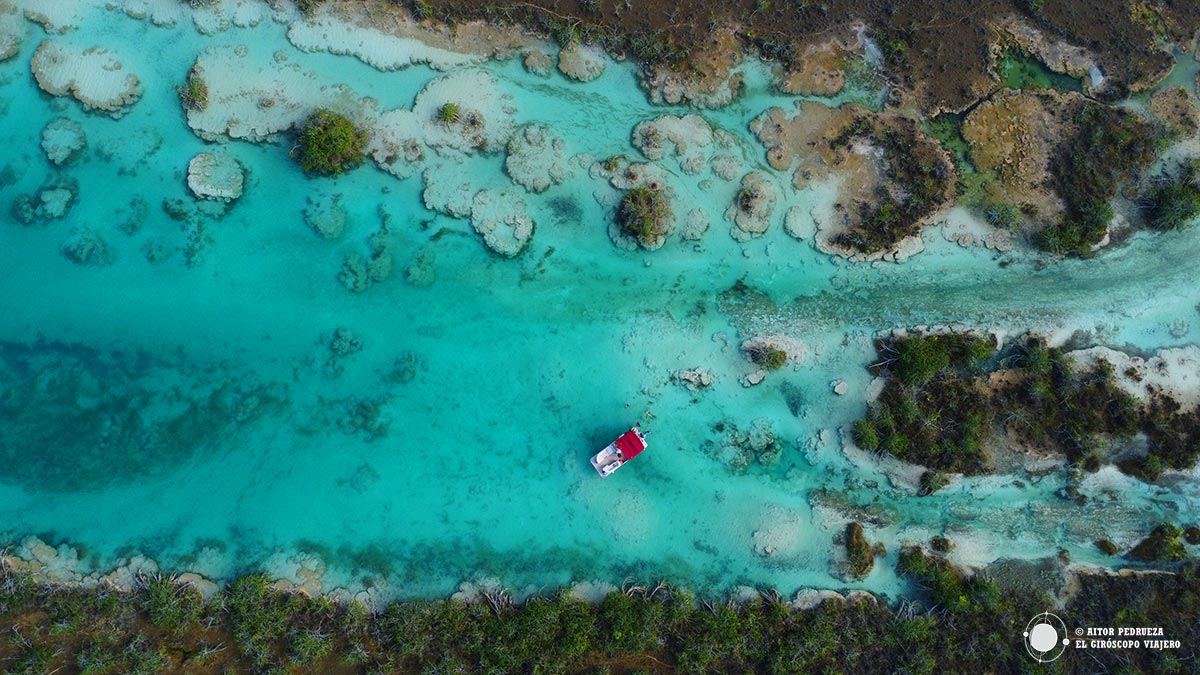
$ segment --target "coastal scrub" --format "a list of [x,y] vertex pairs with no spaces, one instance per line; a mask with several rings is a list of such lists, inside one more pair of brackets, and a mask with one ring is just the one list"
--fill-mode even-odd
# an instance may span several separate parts
[[[990,472],[989,440],[1002,435],[1011,443],[1058,452],[1092,470],[1099,468],[1099,452],[1142,431],[1149,437],[1149,450],[1142,459],[1123,462],[1122,470],[1153,481],[1162,467],[1185,468],[1195,462],[1197,451],[1186,449],[1200,431],[1200,421],[1181,411],[1171,398],[1156,397],[1144,406],[1117,384],[1112,366],[1102,359],[1087,369],[1077,369],[1060,349],[1048,348],[1032,337],[1009,345],[998,354],[992,339],[953,334],[897,337],[877,343],[880,360],[872,369],[886,380],[882,392],[852,429],[856,444],[864,450],[884,453],[938,471],[972,475]],[[922,477],[921,494],[930,494],[945,485],[945,479],[932,472]]]
[[1089,258],[1094,247],[1104,239],[1113,214],[1110,202],[1116,195],[1119,188],[1137,172],[1147,167],[1154,161],[1160,140],[1166,137],[1159,130],[1130,111],[1095,103],[1088,103],[1076,117],[1077,130],[1072,138],[1060,146],[1052,165],[1056,193],[1067,203],[1063,217],[1039,231],[1034,238],[1035,245],[1042,250],[1061,255]]
[[884,120],[860,115],[842,130],[830,143],[831,148],[850,148],[855,142],[864,141],[882,151],[882,173],[893,189],[880,189],[875,199],[863,203],[856,222],[835,237],[834,244],[862,254],[871,254],[895,249],[901,241],[919,233],[924,219],[936,212],[952,197],[955,183],[955,172],[944,151],[937,142],[923,135],[917,125],[910,120],[898,119]]
[[312,113],[302,126],[294,153],[302,169],[307,173],[331,175],[338,174],[361,163],[368,139],[367,133],[359,128],[346,116],[327,109],[318,109]]
[[[372,613],[356,603],[341,604],[275,588],[264,574],[251,574],[216,592],[183,631],[161,628],[150,613],[161,607],[163,586],[124,591],[37,583],[8,567],[0,566],[0,630],[12,638],[0,641],[0,660],[9,672],[186,673],[260,672],[413,673],[573,673],[628,672],[702,674],[844,672],[867,673],[936,672],[935,664],[952,663],[959,672],[1021,672],[1029,663],[1021,641],[1011,639],[1051,600],[1038,591],[1004,589],[917,547],[902,550],[898,570],[938,612],[894,611],[887,604],[835,597],[801,610],[772,591],[736,603],[700,598],[669,584],[628,585],[593,604],[584,602],[565,589],[516,604],[503,590],[484,591],[477,600],[398,601]],[[1134,575],[1082,574],[1064,611],[1083,625],[1120,625],[1132,617],[1190,645],[1200,641],[1200,564],[1188,560],[1173,574]],[[1095,650],[1095,668],[1114,671],[1123,665],[1137,672],[1178,672],[1159,668],[1159,651],[1137,650]]]

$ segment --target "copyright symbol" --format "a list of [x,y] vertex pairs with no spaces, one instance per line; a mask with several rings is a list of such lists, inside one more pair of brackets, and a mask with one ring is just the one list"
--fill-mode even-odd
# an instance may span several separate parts
[[1084,629],[1082,628],[1076,628],[1074,633],[1078,636],[1082,636],[1084,633]]

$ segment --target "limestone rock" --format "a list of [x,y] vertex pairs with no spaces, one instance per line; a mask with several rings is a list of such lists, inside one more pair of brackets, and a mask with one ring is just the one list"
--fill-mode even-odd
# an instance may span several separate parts
[[62,246],[61,251],[63,255],[74,263],[82,265],[103,266],[111,263],[111,252],[107,243],[93,227],[80,227],[74,229],[68,239]]
[[1196,97],[1191,94],[1186,87],[1178,86],[1165,88],[1158,91],[1151,97],[1149,108],[1152,113],[1172,131],[1183,136],[1189,136],[1195,134],[1200,127],[1200,107],[1198,107]]
[[12,57],[18,53],[25,31],[25,25],[17,11],[16,7],[7,2],[0,2],[0,62]]
[[692,391],[697,391],[711,386],[714,380],[713,375],[708,371],[702,368],[695,368],[693,369],[681,370],[674,373],[673,378],[682,384],[688,389]]
[[687,241],[696,241],[700,240],[710,227],[709,217],[707,213],[704,209],[697,208],[689,211],[686,216],[684,226],[680,234],[681,238]]
[[816,223],[810,211],[798,206],[793,206],[788,209],[785,215],[784,226],[785,231],[794,238],[801,240],[810,240],[814,237],[816,230]]
[[699,115],[691,114],[684,116],[666,115],[639,123],[633,130],[633,143],[649,160],[658,160],[669,154],[675,156],[687,156],[695,150],[711,146],[715,140],[711,126]]

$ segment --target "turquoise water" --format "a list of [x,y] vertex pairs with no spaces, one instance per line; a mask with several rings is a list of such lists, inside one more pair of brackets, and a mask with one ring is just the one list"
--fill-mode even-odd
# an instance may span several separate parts
[[[948,531],[966,562],[1045,555],[1063,546],[1077,561],[1103,563],[1089,542],[1103,535],[1129,543],[1160,519],[1195,510],[1196,484],[1190,477],[1159,488],[1105,472],[1083,484],[1092,501],[1083,507],[1055,495],[1068,478],[1059,472],[969,480],[927,499],[892,483],[877,460],[843,451],[838,431],[864,410],[873,332],[897,325],[956,323],[1013,333],[1044,327],[1136,352],[1197,342],[1196,231],[1133,240],[1093,260],[1040,266],[1034,258],[959,247],[931,228],[924,252],[902,265],[849,263],[785,234],[782,213],[790,206],[816,207],[825,194],[784,190],[791,178],[770,169],[747,124],[769,106],[792,107],[793,99],[773,93],[765,67],[747,66],[748,92],[729,108],[700,114],[736,139],[726,153],[773,180],[781,196],[768,233],[743,245],[729,236],[722,217],[740,182],[688,175],[666,159],[660,163],[678,197],[676,211],[702,208],[713,224],[698,243],[671,239],[661,251],[624,252],[606,232],[617,191],[579,165],[562,184],[523,199],[538,227],[527,250],[513,260],[491,254],[468,222],[424,209],[420,174],[401,180],[368,166],[336,179],[304,177],[287,155],[288,141],[204,143],[187,126],[174,89],[201,51],[215,45],[250,45],[253,54],[285,53],[289,62],[376,99],[382,109],[405,106],[439,73],[421,65],[383,74],[352,57],[300,53],[273,21],[203,37],[188,24],[165,28],[93,7],[65,41],[114,48],[141,80],[144,96],[119,120],[85,112],[75,101],[41,94],[30,75],[29,60],[45,32],[29,22],[18,55],[0,64],[0,201],[6,220],[0,228],[0,366],[3,370],[0,494],[0,539],[15,544],[30,534],[75,547],[86,564],[104,570],[137,552],[169,568],[225,577],[260,565],[291,575],[297,551],[325,561],[325,588],[373,586],[403,597],[443,595],[465,580],[494,579],[522,592],[575,581],[664,578],[714,592],[745,584],[786,589],[860,587],[894,595],[904,592],[892,570],[899,543]],[[511,99],[516,123],[543,122],[565,141],[567,155],[638,157],[629,135],[639,121],[689,111],[649,105],[629,65],[610,63],[601,79],[585,84],[530,75],[514,60],[479,65]],[[247,167],[246,194],[224,213],[203,205],[176,221],[160,207],[164,199],[194,203],[184,181],[189,158],[216,145]],[[885,542],[890,555],[864,583],[846,584],[833,573],[833,539],[850,516],[867,521],[869,538]],[[749,389],[738,381],[751,370],[737,346],[754,335],[784,335],[806,346],[806,358]],[[599,480],[586,460],[650,409],[650,450],[610,479]],[[62,178],[78,183],[76,201],[65,218],[27,226],[7,214],[11,201]],[[384,218],[394,271],[359,294],[337,282],[346,254],[367,255]],[[89,146],[74,163],[55,171],[38,146],[44,125],[63,116],[85,129]],[[499,186],[524,195],[503,173],[504,155],[430,156],[430,162],[479,186]],[[344,235],[322,240],[303,221],[307,195],[340,193],[348,214]],[[60,252],[85,227],[106,244],[108,264],[76,264]],[[717,376],[711,389],[693,393],[671,381],[673,371],[702,366]],[[340,328],[353,334],[362,348],[331,361],[330,338]],[[760,459],[742,449],[749,436],[758,441]],[[848,396],[831,392],[837,378],[849,383]]]

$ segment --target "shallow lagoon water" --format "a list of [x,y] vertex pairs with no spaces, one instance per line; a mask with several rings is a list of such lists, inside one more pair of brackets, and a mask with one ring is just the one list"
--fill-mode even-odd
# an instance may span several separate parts
[[[75,546],[88,564],[104,570],[137,551],[170,568],[224,577],[258,566],[294,576],[298,551],[327,564],[325,588],[375,586],[398,596],[443,596],[468,579],[494,579],[522,592],[578,581],[663,578],[715,592],[741,586],[847,588],[832,572],[833,540],[851,512],[868,515],[868,537],[885,542],[890,555],[860,587],[896,596],[905,590],[892,572],[899,543],[950,531],[965,562],[1044,555],[1065,547],[1076,561],[1106,564],[1089,543],[1101,535],[1129,544],[1162,518],[1195,510],[1194,480],[1157,488],[1107,472],[1085,482],[1086,508],[1057,497],[1061,473],[971,479],[926,499],[891,484],[874,459],[843,451],[838,431],[863,412],[873,332],[899,325],[958,323],[1014,334],[1032,328],[1086,332],[1096,342],[1137,352],[1197,342],[1196,232],[1141,236],[1094,259],[1041,266],[1030,258],[956,246],[931,227],[924,251],[902,265],[849,263],[785,234],[782,215],[789,206],[817,207],[826,193],[783,191],[790,177],[771,171],[747,124],[770,105],[791,106],[796,99],[771,93],[765,67],[747,65],[747,94],[726,109],[699,113],[734,136],[743,171],[765,171],[782,191],[771,228],[763,238],[738,244],[722,218],[739,182],[701,181],[662,162],[681,205],[706,210],[712,225],[698,244],[673,238],[658,252],[623,252],[605,231],[618,192],[577,164],[568,181],[525,199],[538,227],[528,250],[512,261],[489,253],[469,223],[424,209],[420,174],[402,181],[368,166],[336,179],[305,178],[287,156],[287,143],[203,142],[187,128],[174,90],[199,52],[212,45],[251,45],[377,99],[383,109],[406,105],[437,73],[422,65],[383,74],[349,56],[299,53],[274,22],[202,36],[186,23],[168,29],[95,7],[65,40],[114,47],[142,81],[143,96],[120,121],[84,112],[75,101],[42,95],[29,75],[29,60],[44,32],[30,23],[19,54],[0,65],[0,141],[16,180],[0,187],[3,208],[56,174],[38,146],[44,124],[62,115],[81,123],[90,139],[85,155],[59,173],[79,181],[78,201],[64,219],[26,228],[7,217],[0,231],[0,358],[46,423],[12,425],[0,474],[0,523],[11,544],[31,534]],[[545,122],[566,142],[567,154],[638,156],[629,135],[639,121],[688,110],[649,105],[629,65],[610,62],[603,77],[586,84],[533,76],[513,60],[481,65],[512,98],[517,123]],[[247,168],[246,194],[223,216],[174,221],[159,206],[164,199],[190,199],[184,180],[188,159],[217,144]],[[165,401],[166,436],[72,446],[71,429],[100,429],[116,411],[140,410],[140,401]],[[750,369],[737,345],[758,334],[786,335],[806,345],[807,358],[750,389],[738,382]],[[395,268],[389,279],[352,294],[336,281],[346,253],[363,254],[387,213]],[[586,458],[650,410],[651,450],[608,480],[598,479]],[[349,212],[345,234],[335,242],[318,239],[301,218],[308,194],[340,192]],[[736,471],[732,435],[769,428],[783,447],[779,463]],[[74,229],[90,226],[108,243],[111,265],[77,266],[59,251]],[[503,174],[503,153],[469,159],[452,167],[476,184],[522,191]],[[671,381],[671,372],[695,366],[714,372],[715,386],[696,394]],[[338,327],[352,332],[363,348],[330,364],[328,341]],[[118,227],[136,196],[148,204],[140,230],[129,236]],[[190,264],[183,251],[199,223],[207,242]],[[155,265],[145,259],[148,244],[170,253]],[[832,394],[835,379],[850,383],[847,397]]]

